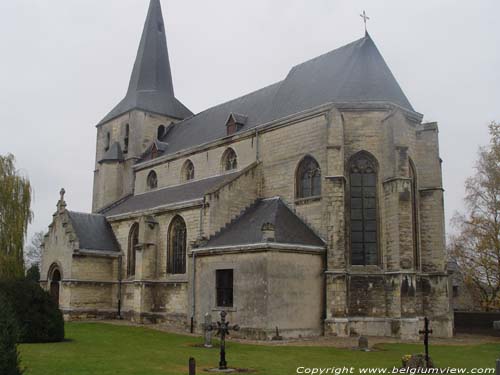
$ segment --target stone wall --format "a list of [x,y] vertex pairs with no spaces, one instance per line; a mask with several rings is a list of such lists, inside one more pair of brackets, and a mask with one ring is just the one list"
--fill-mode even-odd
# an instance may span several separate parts
[[184,182],[183,169],[184,164],[189,160],[193,163],[195,169],[194,180],[203,179],[227,173],[222,164],[222,156],[229,146],[234,150],[237,156],[238,164],[237,170],[241,170],[245,168],[256,160],[256,147],[254,137],[245,137],[247,138],[237,140],[229,144],[223,143],[217,147],[211,148],[194,153],[188,153],[184,155],[170,157],[166,159],[160,159],[154,162],[152,166],[147,166],[139,168],[136,173],[135,186],[135,193],[141,193],[148,190],[146,182],[148,174],[154,169],[158,177],[158,188],[163,188],[180,184]]
[[205,203],[207,207],[204,211],[204,230],[203,235],[209,237],[221,230],[234,219],[238,217],[243,211],[254,203],[257,198],[261,196],[262,169],[260,164],[254,163],[245,168],[238,176],[231,181],[220,186],[205,195]]
[[323,281],[322,273],[323,267],[323,256],[319,254],[307,254],[286,250],[279,251],[267,250],[250,253],[236,250],[229,254],[225,254],[205,256],[200,254],[196,258],[197,271],[195,285],[196,311],[196,322],[199,331],[206,312],[213,314],[213,320],[218,319],[218,314],[222,309],[216,306],[216,292],[215,275],[217,269],[233,269],[234,285],[234,300],[233,307],[223,309],[228,312],[228,320],[241,326],[241,331],[238,335],[244,337],[265,339],[274,336],[276,326],[284,337],[294,337],[321,334],[321,328]]

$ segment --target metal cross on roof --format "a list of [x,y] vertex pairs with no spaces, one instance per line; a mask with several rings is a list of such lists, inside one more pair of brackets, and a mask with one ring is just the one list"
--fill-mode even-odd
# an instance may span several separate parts
[[365,33],[367,33],[367,20],[370,20],[370,17],[367,16],[365,11],[363,9],[363,13],[359,15],[362,19],[363,17],[365,29]]

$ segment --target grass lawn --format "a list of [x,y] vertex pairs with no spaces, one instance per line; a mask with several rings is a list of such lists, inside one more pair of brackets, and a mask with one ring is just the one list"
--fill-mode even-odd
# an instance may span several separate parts
[[[215,367],[218,362],[218,349],[208,349],[191,346],[203,342],[200,338],[165,333],[141,327],[120,326],[97,323],[68,323],[66,327],[66,336],[70,341],[52,344],[25,344],[20,346],[23,366],[27,368],[26,375],[107,375],[111,374],[130,375],[188,375],[187,364],[190,355],[197,359],[198,374],[203,373],[202,369]],[[255,374],[264,375],[277,375],[296,374],[297,366],[315,367],[368,366],[387,367],[399,366],[404,354],[422,352],[422,346],[410,344],[389,344],[381,346],[377,352],[363,352],[327,347],[268,346],[239,344],[227,342],[227,359],[230,366],[253,369]],[[491,344],[472,346],[431,346],[431,354],[438,366],[465,367],[494,367],[495,360],[500,353],[500,345]]]

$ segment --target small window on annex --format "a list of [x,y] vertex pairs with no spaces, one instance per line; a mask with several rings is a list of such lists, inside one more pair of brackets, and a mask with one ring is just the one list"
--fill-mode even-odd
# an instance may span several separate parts
[[224,269],[222,270],[216,270],[216,289],[217,307],[233,307],[233,269]]

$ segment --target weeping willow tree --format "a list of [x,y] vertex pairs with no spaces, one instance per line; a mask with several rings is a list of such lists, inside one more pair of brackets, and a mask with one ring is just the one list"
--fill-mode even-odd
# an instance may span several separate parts
[[32,191],[30,183],[28,179],[20,174],[15,167],[15,159],[13,155],[9,154],[5,156],[0,155],[0,279],[10,279],[23,277],[24,273],[23,250],[28,224],[32,221],[33,215],[30,208],[32,195]]

